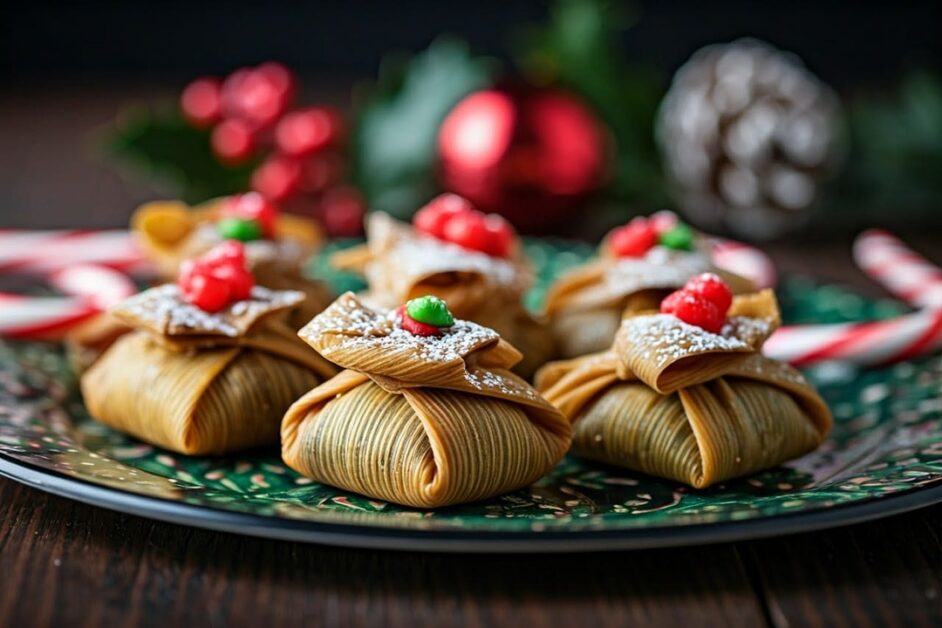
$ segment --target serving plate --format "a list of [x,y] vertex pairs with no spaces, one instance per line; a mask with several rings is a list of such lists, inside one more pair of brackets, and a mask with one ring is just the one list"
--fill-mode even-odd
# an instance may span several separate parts
[[[90,420],[78,394],[75,379],[60,348],[40,343],[0,343],[0,474],[40,489],[103,507],[180,524],[276,538],[374,548],[444,551],[545,552],[636,548],[736,540],[823,528],[876,518],[942,501],[942,357],[936,356],[858,372],[844,365],[827,364],[805,371],[832,408],[837,425],[823,448],[787,465],[701,491],[613,467],[567,458],[549,475],[531,487],[493,500],[432,511],[422,511],[388,504],[312,482],[283,466],[275,448],[229,457],[186,457],[140,443]],[[779,290],[785,320],[792,323],[840,321],[893,316],[904,309],[891,301],[868,301],[847,290],[790,277]],[[588,248],[534,241],[526,245],[539,270],[538,286],[528,298],[538,304],[551,277],[588,256]],[[337,290],[356,289],[356,279],[329,273],[323,258],[312,269],[329,279]]]

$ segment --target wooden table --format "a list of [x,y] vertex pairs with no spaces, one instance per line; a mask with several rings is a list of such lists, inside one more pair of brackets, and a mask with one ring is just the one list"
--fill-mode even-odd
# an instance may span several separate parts
[[[766,540],[668,550],[547,556],[440,555],[341,549],[263,540],[155,522],[83,505],[0,479],[0,626],[205,625],[527,626],[532,625],[597,626],[649,625],[796,626],[942,625],[942,506],[851,527]],[[0,107],[0,226],[114,226],[124,220],[130,207],[153,193],[125,182],[102,165],[88,159],[83,151],[85,131],[110,119],[123,95],[159,93],[159,89],[130,90],[124,85],[119,89],[52,90],[33,87],[2,98]],[[769,250],[783,269],[852,284],[870,294],[880,293],[854,270],[849,258],[849,238],[821,243],[779,245]],[[913,234],[915,244],[942,263],[942,239],[936,234]]]

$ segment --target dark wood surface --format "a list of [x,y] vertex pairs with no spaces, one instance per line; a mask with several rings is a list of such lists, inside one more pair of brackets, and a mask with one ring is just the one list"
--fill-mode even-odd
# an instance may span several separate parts
[[[559,625],[564,626],[942,626],[942,505],[857,526],[766,540],[679,549],[549,556],[444,555],[343,549],[256,539],[165,524],[90,507],[0,479],[0,626],[224,626],[228,625],[497,626]],[[87,131],[111,118],[124,94],[151,95],[161,89],[85,88],[68,91],[33,88],[0,97],[0,227],[117,226],[135,204],[154,192],[120,178],[86,154]],[[848,237],[820,243],[788,242],[769,249],[782,269],[847,283],[876,296],[882,293],[853,269]],[[907,234],[921,250],[942,263],[942,240],[937,233]]]

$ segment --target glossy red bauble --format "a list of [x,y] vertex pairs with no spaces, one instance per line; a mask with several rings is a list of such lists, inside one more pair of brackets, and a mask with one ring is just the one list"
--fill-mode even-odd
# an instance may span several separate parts
[[467,198],[481,210],[501,214],[523,231],[543,231],[559,224],[577,204],[603,184],[607,168],[609,139],[607,131],[592,111],[572,94],[561,90],[521,87],[490,89],[476,92],[466,97],[449,113],[440,130],[438,138],[441,182],[445,188]]

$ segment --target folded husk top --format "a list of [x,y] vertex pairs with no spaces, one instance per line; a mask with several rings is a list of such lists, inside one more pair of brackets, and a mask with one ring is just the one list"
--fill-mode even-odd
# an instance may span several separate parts
[[717,268],[711,263],[708,244],[704,237],[698,237],[694,251],[672,250],[662,246],[655,246],[642,257],[616,257],[605,240],[600,247],[599,257],[567,272],[554,282],[547,295],[545,310],[551,320],[550,324],[562,357],[575,357],[604,350],[610,346],[624,312],[634,312],[654,308],[667,293],[683,286],[691,277],[706,272],[712,272],[722,277],[736,293],[750,292],[754,289],[748,280]]
[[548,472],[563,456],[571,440],[568,421],[524,381],[508,370],[520,359],[520,353],[491,330],[460,319],[438,336],[420,337],[403,330],[396,317],[368,308],[348,292],[298,333],[328,360],[348,369],[301,398],[289,410],[282,425],[283,458],[289,466],[314,479],[385,500],[418,507],[436,507],[486,498],[525,486]]
[[779,324],[778,308],[771,290],[735,298],[727,324],[720,334],[713,334],[668,315],[647,312],[627,317],[622,323],[611,351],[548,365],[537,375],[537,386],[574,424],[573,450],[576,454],[683,482],[699,488],[776,465],[816,448],[830,431],[832,420],[828,407],[797,370],[760,355],[761,345]]
[[136,329],[117,340],[81,378],[82,391],[90,414],[103,423],[151,443],[186,454],[222,453],[277,442],[280,417],[296,398],[337,371],[332,365],[309,351],[282,319],[287,310],[304,297],[296,292],[274,292],[256,286],[251,299],[235,303],[218,314],[209,314],[183,301],[176,286],[166,285],[139,294],[114,309],[114,316]]
[[[221,201],[217,199],[192,208],[179,201],[161,201],[144,204],[132,215],[131,226],[142,247],[157,266],[161,276],[167,279],[174,278],[182,261],[201,255],[222,241],[216,226]],[[300,278],[300,266],[323,244],[323,236],[316,222],[302,217],[282,214],[277,218],[275,240],[260,240],[246,243],[246,257],[257,280],[264,285],[275,288],[289,287],[284,282],[286,276],[295,279]]]

